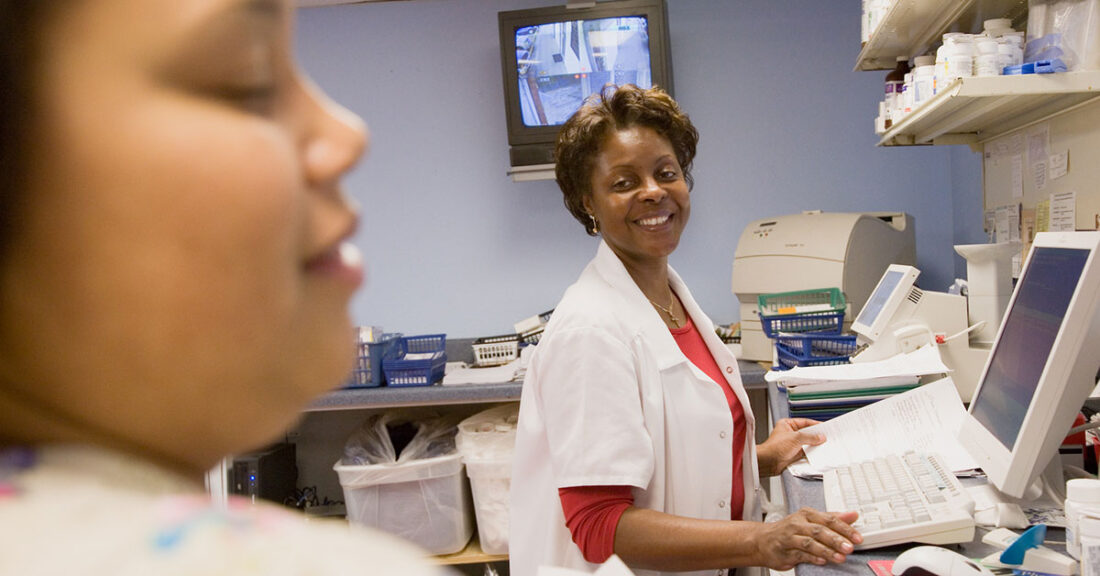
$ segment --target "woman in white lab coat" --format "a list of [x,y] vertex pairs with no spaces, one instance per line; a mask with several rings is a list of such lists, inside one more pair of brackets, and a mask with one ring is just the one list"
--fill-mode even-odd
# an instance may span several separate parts
[[588,103],[562,127],[556,152],[556,176],[567,206],[589,234],[602,236],[597,254],[558,304],[529,365],[521,402],[511,493],[510,553],[512,574],[533,576],[542,564],[589,570],[614,552],[639,574],[702,571],[711,575],[730,567],[761,566],[785,570],[800,562],[843,562],[860,538],[851,526],[855,513],[837,515],[804,509],[776,523],[761,524],[759,476],[775,475],[801,455],[801,446],[824,440],[800,429],[813,421],[799,419],[780,421],[764,445],[753,445],[755,424],[733,355],[718,339],[711,323],[666,260],[676,248],[690,213],[691,166],[698,134],[676,103],[663,91],[626,85]]

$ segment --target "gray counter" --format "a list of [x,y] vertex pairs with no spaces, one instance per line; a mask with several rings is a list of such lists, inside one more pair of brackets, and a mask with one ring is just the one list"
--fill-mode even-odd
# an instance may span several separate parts
[[[307,410],[311,412],[371,408],[489,403],[520,400],[523,381],[505,383],[444,386],[440,384],[416,387],[391,387],[344,389],[331,392],[312,403]],[[763,376],[766,370],[757,363],[739,360],[738,364],[746,389],[763,391],[767,387]],[[472,339],[449,339],[446,344],[448,359],[453,361],[473,362],[473,354],[470,346]]]

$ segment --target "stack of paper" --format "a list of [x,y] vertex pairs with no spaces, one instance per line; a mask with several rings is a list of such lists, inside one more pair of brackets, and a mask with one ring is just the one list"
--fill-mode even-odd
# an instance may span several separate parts
[[944,365],[937,349],[929,345],[907,354],[900,354],[888,359],[872,362],[812,367],[797,367],[787,371],[767,373],[766,380],[777,382],[787,389],[789,410],[792,417],[804,417],[825,421],[878,401],[910,390],[918,386],[922,376],[947,373],[951,370]]

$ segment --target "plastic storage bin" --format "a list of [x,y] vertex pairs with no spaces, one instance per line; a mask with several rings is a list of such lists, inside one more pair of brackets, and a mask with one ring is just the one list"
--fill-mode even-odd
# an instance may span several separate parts
[[348,521],[383,530],[419,545],[432,554],[451,554],[464,549],[473,533],[473,518],[470,494],[460,455],[455,454],[397,464],[345,466],[338,461],[334,466],[344,493]]
[[402,334],[395,333],[393,334],[384,334],[377,342],[359,342],[357,364],[345,386],[349,388],[379,387],[385,384],[384,373],[382,363],[385,356],[393,353]]
[[857,350],[856,335],[852,334],[813,334],[781,335],[776,340],[777,363],[772,369],[779,370],[785,370],[798,366],[813,366],[843,364],[849,363],[851,354]]
[[488,554],[507,554],[508,550],[511,469],[518,418],[518,403],[513,402],[477,413],[459,423],[456,445],[463,458],[470,481],[481,549]]
[[383,359],[383,369],[388,387],[414,386],[429,386],[443,379],[447,357],[445,350],[446,334],[433,334],[400,338],[394,351]]
[[758,305],[759,317],[763,331],[768,338],[775,338],[781,333],[816,332],[830,334],[839,334],[842,328],[846,307],[846,302],[842,292],[837,287],[769,294],[763,294],[758,297]]
[[518,357],[520,337],[517,333],[506,335],[478,338],[472,343],[475,359],[475,366],[494,366],[506,364],[514,360]]
[[488,554],[507,554],[509,550],[509,521],[510,505],[509,500],[512,460],[471,460],[466,463],[466,473],[469,477],[481,550]]

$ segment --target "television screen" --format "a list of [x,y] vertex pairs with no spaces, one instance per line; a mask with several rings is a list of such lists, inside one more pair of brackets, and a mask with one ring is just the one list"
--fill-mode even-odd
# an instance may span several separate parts
[[589,5],[566,5],[498,12],[500,49],[510,163],[513,168],[536,167],[546,177],[553,177],[545,169],[554,165],[553,151],[559,129],[590,95],[601,92],[605,85],[633,84],[646,88],[659,86],[671,94],[673,89],[667,14],[665,0],[603,0]]
[[632,84],[647,88],[652,86],[648,19],[644,16],[629,16],[566,21],[519,27],[515,29],[516,72],[523,124],[527,126],[550,126],[562,124],[580,107],[585,98],[610,83],[615,85]]

